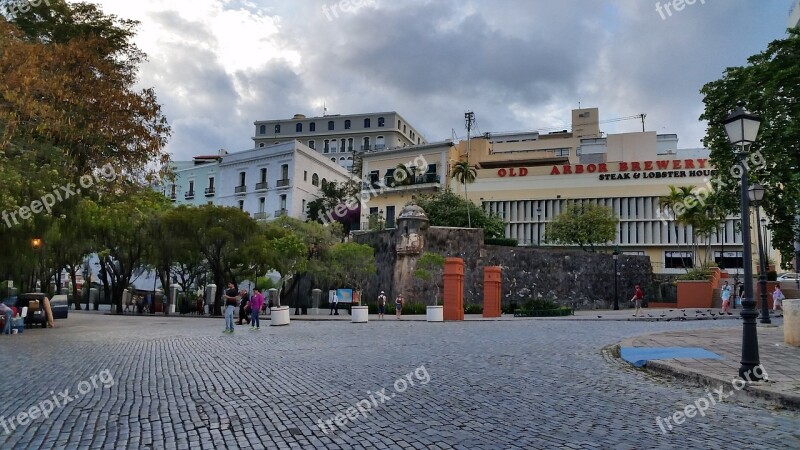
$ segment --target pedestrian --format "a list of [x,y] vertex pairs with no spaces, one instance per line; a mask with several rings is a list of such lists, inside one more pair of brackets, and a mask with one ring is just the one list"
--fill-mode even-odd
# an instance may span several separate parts
[[722,313],[726,313],[731,316],[730,310],[729,312],[730,307],[731,289],[727,281],[725,281],[721,291],[722,307]]
[[379,317],[380,319],[384,319],[385,308],[387,299],[384,291],[381,291],[379,296],[378,297],[378,309]]
[[339,301],[338,296],[336,292],[334,292],[333,295],[333,299],[330,306],[330,314],[328,315],[339,315],[338,312],[338,305]]
[[3,334],[11,334],[12,326],[12,321],[14,314],[13,308],[6,305],[0,302],[0,315],[4,316],[4,320]]
[[395,301],[395,305],[396,315],[397,319],[400,319],[402,313],[402,309],[404,301],[403,298],[402,294],[398,294]]
[[229,334],[234,332],[234,320],[233,318],[235,309],[238,303],[238,293],[233,282],[228,282],[228,288],[225,292],[224,296],[226,304],[225,313],[226,328],[225,328],[224,332]]
[[[644,293],[640,286],[641,285],[636,285],[634,290],[634,294],[631,300],[635,305],[635,310],[634,317],[638,317],[642,306],[642,302],[644,297]],[[643,311],[642,316],[643,318]]]
[[249,310],[248,309],[249,297],[246,290],[239,290],[239,295],[241,300],[239,306],[239,316],[238,325],[242,325],[243,320],[248,324],[250,324]]
[[782,305],[782,301],[785,297],[781,290],[779,286],[775,286],[775,289],[773,293],[773,314],[780,308],[783,312]]
[[251,330],[260,330],[259,314],[262,307],[264,303],[264,298],[259,288],[255,288],[253,297],[250,299],[251,321]]

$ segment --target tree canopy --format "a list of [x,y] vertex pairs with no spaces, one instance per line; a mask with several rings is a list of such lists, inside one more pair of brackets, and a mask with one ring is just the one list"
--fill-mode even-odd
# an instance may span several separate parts
[[568,202],[562,211],[549,225],[546,232],[546,238],[547,242],[569,245],[578,245],[585,251],[595,251],[595,245],[604,244],[614,239],[618,221],[611,210],[605,206],[572,202]]
[[505,224],[500,217],[486,213],[483,209],[464,199],[447,189],[434,194],[424,195],[415,199],[418,205],[423,208],[428,216],[430,225],[435,226],[458,227],[469,227],[471,217],[471,226],[484,229],[484,238],[500,238],[504,236]]

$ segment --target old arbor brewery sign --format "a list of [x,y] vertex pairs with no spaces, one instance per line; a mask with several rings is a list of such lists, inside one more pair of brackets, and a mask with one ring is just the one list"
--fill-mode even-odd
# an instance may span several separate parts
[[677,159],[673,160],[663,160],[645,161],[581,164],[553,166],[549,175],[588,174],[598,174],[599,180],[647,179],[652,178],[678,178],[682,177],[711,176],[715,171],[708,166],[708,159]]

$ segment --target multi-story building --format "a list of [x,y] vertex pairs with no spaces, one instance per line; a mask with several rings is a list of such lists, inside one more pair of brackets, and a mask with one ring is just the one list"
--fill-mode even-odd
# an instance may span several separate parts
[[449,180],[448,174],[452,162],[457,155],[454,144],[450,140],[440,142],[396,148],[378,152],[368,153],[363,156],[363,179],[361,195],[361,229],[367,229],[370,215],[380,217],[388,229],[394,227],[397,216],[404,205],[411,200],[414,195],[436,192],[447,187]]
[[788,28],[795,28],[800,27],[800,0],[796,0],[791,10],[788,22]]
[[283,143],[217,156],[197,157],[195,166],[176,171],[176,180],[166,194],[178,203],[198,205],[209,203],[222,206],[238,207],[258,220],[265,220],[285,215],[305,220],[307,203],[317,198],[321,186],[329,182],[343,182],[350,178],[349,173],[342,167],[297,141]]
[[329,115],[318,117],[308,117],[297,113],[292,119],[255,121],[255,148],[296,140],[324,155],[330,160],[349,170],[352,169],[354,158],[363,153],[426,143],[422,135],[399,114],[393,111],[362,114],[344,115]]

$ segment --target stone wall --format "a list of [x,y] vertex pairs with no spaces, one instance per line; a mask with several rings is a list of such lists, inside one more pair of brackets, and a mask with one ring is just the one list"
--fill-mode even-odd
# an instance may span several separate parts
[[[483,292],[483,266],[502,266],[502,300],[504,306],[512,302],[522,303],[529,298],[545,299],[578,309],[611,308],[614,300],[614,262],[611,254],[589,253],[579,250],[483,245],[483,230],[440,227],[430,227],[421,233],[425,251],[434,252],[446,257],[462,257],[465,262],[465,274],[464,305],[481,304]],[[432,305],[436,289],[414,278],[413,271],[418,255],[397,256],[395,248],[399,235],[396,229],[382,231],[359,234],[354,237],[355,242],[370,244],[376,251],[377,275],[365,286],[364,295],[369,301],[375,301],[380,290],[384,290],[391,301],[401,291],[406,299]],[[635,284],[641,284],[647,293],[653,289],[652,268],[648,257],[619,255],[618,264],[618,296],[621,307],[629,306]]]

